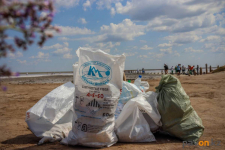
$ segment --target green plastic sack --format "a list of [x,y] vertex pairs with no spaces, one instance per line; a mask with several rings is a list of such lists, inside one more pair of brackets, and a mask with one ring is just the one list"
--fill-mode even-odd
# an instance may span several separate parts
[[200,138],[203,133],[204,129],[201,118],[199,117],[193,107],[192,107],[188,96],[182,87],[180,81],[175,77],[171,75],[163,75],[158,87],[156,87],[156,91],[158,94],[157,101],[158,99],[158,108],[159,112],[161,115],[162,126],[163,130],[174,136],[183,140],[184,141],[195,141],[195,142]]

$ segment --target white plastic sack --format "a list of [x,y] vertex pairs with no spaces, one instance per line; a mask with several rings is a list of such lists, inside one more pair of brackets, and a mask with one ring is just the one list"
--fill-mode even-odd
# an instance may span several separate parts
[[116,129],[116,133],[120,142],[150,142],[155,141],[154,135],[152,133],[150,129],[151,128],[141,112],[141,110],[148,114],[152,120],[157,126],[161,126],[161,123],[160,118],[161,118],[160,114],[156,113],[150,104],[147,102],[145,97],[141,94],[136,97],[132,99],[125,104],[121,113],[117,119],[115,129]]
[[142,77],[140,74],[139,76],[136,80],[135,78],[134,85],[138,87],[137,88],[141,90],[143,92],[147,91],[149,88],[150,87],[148,82],[146,81],[141,81]]
[[150,87],[148,82],[146,81],[141,81],[140,87],[144,92],[147,91]]
[[31,108],[26,112],[26,118],[25,120],[30,130],[38,137],[45,137],[38,143],[41,144],[48,141],[52,141],[59,140],[66,136],[68,134],[72,127],[72,121],[73,113],[72,109],[74,96],[74,91],[75,89],[74,84],[70,83],[72,82],[68,82],[58,87],[49,93],[40,100]]
[[[156,115],[157,114],[159,117],[160,115],[160,114],[157,108],[158,103],[157,100],[157,96],[158,94],[152,91],[148,91],[150,92],[147,92],[144,94],[143,95],[146,99],[149,104],[150,104],[152,108]],[[162,124],[161,121],[159,123],[155,123],[149,115],[143,110],[141,110],[142,113],[144,117],[148,123],[152,132],[153,132],[157,131]]]
[[117,119],[122,110],[124,105],[131,99],[137,96],[137,95],[142,93],[142,91],[135,85],[131,83],[124,81],[123,82],[122,93],[121,93],[118,103],[115,114],[115,119]]
[[131,99],[137,96],[137,95],[142,93],[140,89],[136,88],[138,87],[133,84],[125,81],[123,81],[122,93],[121,94],[119,100],[120,101],[124,104],[125,104]]
[[75,84],[75,93],[74,110],[77,116],[77,120],[76,120],[68,137],[66,143],[73,145],[77,144],[92,147],[108,147],[112,145],[117,142],[117,138],[114,132],[115,120],[114,115],[118,100],[121,93],[122,87],[122,82],[124,67],[125,55],[117,56],[110,55],[100,50],[96,50],[89,48],[80,48],[76,51],[79,58],[78,68],[76,73]]

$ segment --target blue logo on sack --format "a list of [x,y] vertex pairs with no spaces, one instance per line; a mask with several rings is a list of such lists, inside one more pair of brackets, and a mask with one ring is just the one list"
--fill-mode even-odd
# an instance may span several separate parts
[[87,83],[95,86],[99,86],[107,84],[111,79],[112,75],[112,73],[111,68],[107,65],[101,62],[97,61],[90,61],[81,65],[81,66],[79,70],[80,75],[83,81]]

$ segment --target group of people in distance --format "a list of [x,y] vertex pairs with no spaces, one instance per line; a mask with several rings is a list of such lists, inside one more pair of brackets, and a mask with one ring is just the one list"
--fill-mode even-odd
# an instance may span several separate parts
[[137,73],[141,73],[144,74],[145,72],[144,68],[140,69],[142,70],[137,69]]
[[[182,74],[181,73],[185,75],[190,75],[188,76],[192,75],[196,75],[197,74],[196,71],[194,64],[193,66],[190,65],[189,64],[187,68],[183,65],[181,67],[181,64],[179,64],[175,66],[175,68],[172,66],[170,70],[171,70],[170,74],[174,74],[173,70],[174,71],[175,69],[175,73],[178,75]],[[168,70],[169,68],[167,64],[164,64],[164,68],[165,74],[168,74]],[[187,69],[187,71],[185,70]],[[197,69],[198,71],[198,68]]]

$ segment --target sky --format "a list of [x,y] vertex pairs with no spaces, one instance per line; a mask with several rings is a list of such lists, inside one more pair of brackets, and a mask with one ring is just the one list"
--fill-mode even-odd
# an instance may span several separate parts
[[[120,55],[124,53],[126,56],[125,69],[162,69],[165,62],[170,67],[179,64],[186,65],[200,65],[200,67],[204,67],[206,63],[214,67],[218,65],[225,65],[225,0],[127,0],[54,0],[56,11],[52,25],[58,26],[61,30],[60,34],[55,33],[54,38],[47,40],[41,49],[36,43],[29,47],[27,51],[16,49],[16,53],[9,53],[7,58],[0,59],[0,64],[6,64],[12,71],[23,72],[37,72],[60,71],[72,71],[72,64],[79,61],[75,51],[80,47],[89,47],[98,48],[113,55]],[[9,37],[13,37],[16,34],[9,31]],[[13,41],[11,38],[8,38],[9,43]]]

